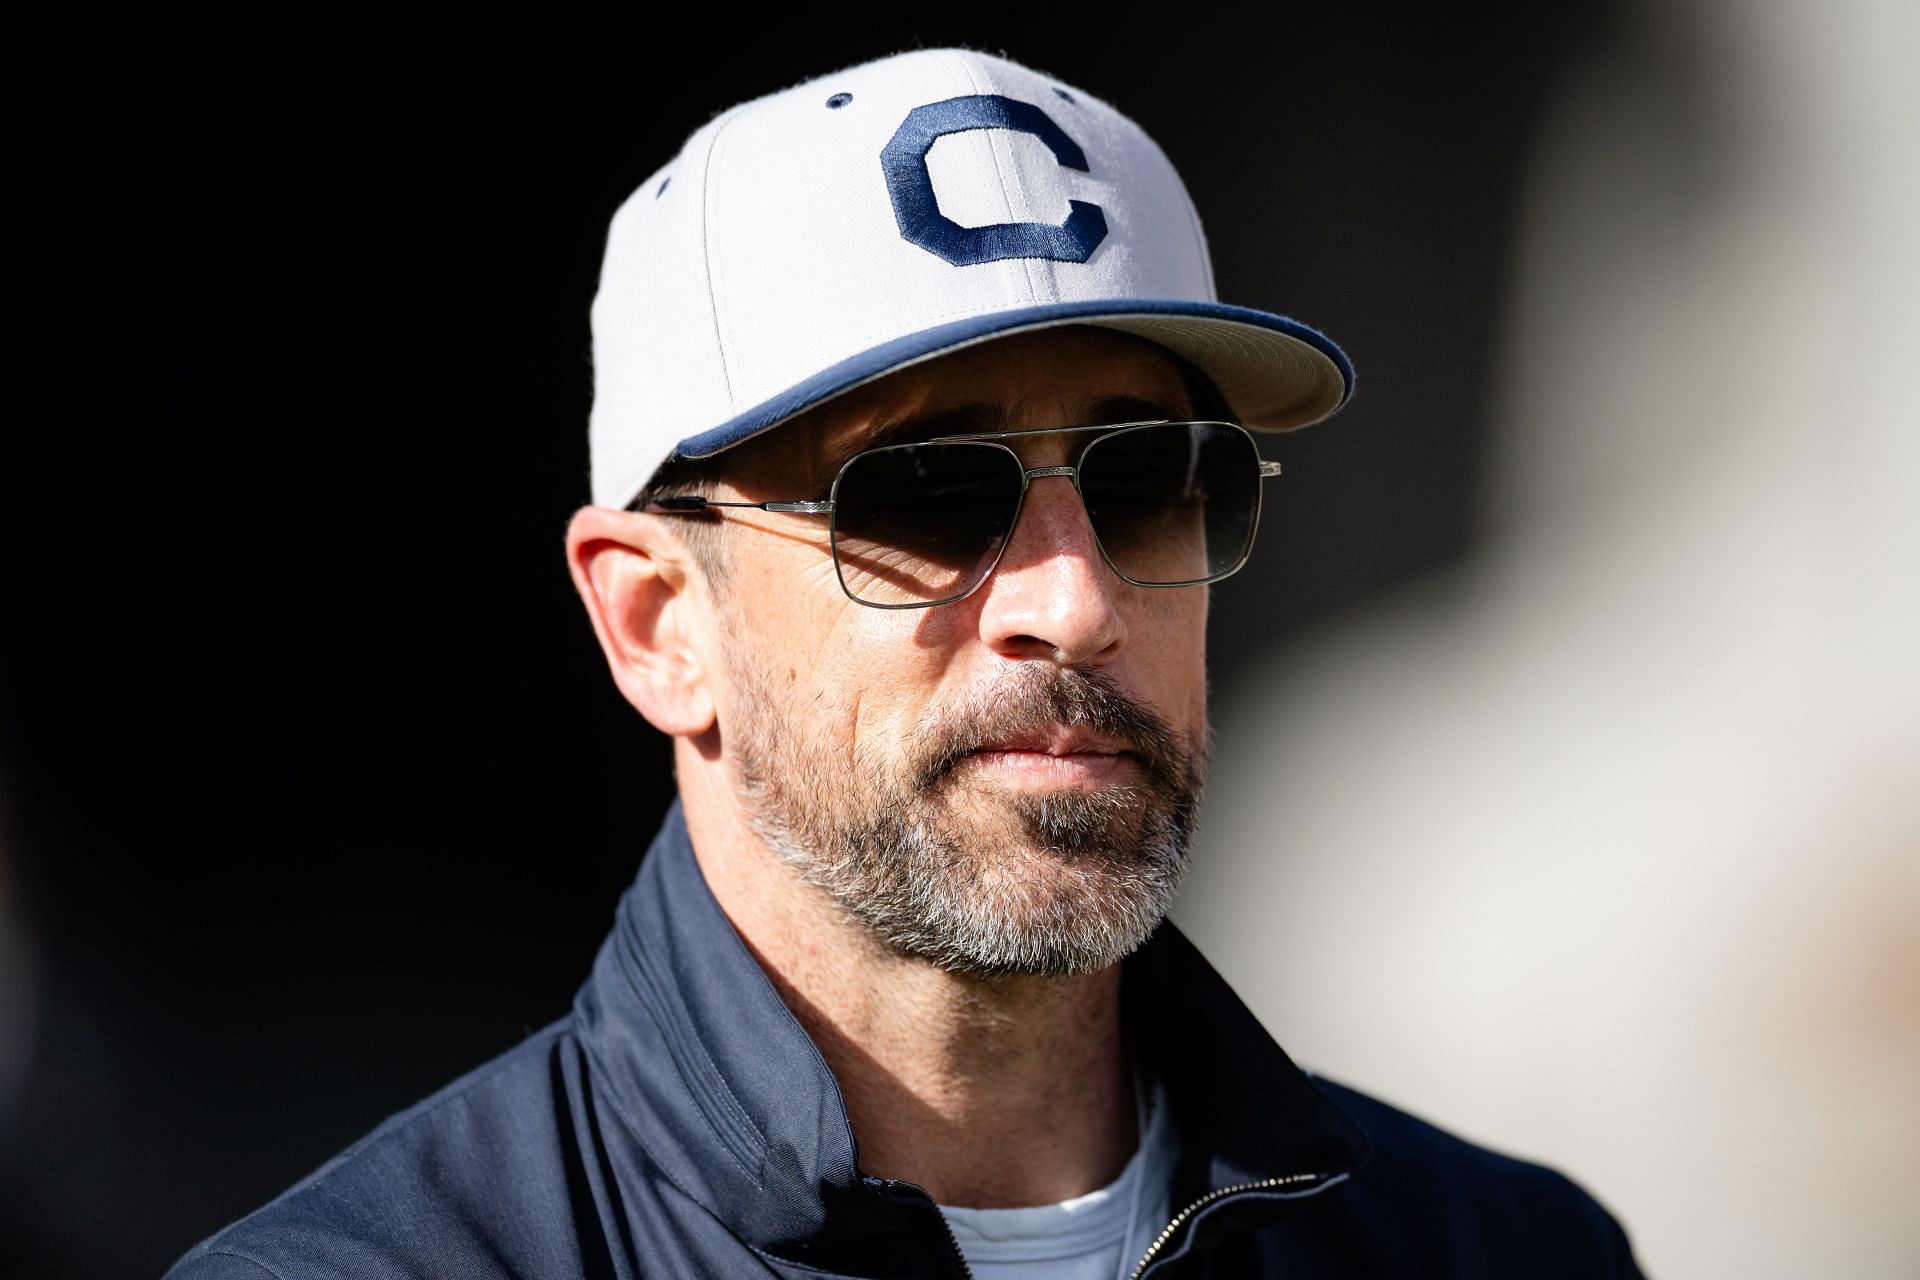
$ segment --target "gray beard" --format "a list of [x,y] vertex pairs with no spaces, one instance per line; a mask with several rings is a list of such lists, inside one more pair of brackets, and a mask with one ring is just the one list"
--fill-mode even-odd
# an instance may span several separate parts
[[[895,952],[970,977],[1072,976],[1112,965],[1144,943],[1165,916],[1186,872],[1204,776],[1205,754],[1097,672],[1025,665],[985,696],[921,726],[894,761],[857,757],[849,765],[844,747],[809,734],[807,717],[782,703],[749,658],[731,673],[743,697],[724,733],[753,831],[803,878]],[[971,785],[959,766],[976,746],[1051,724],[1083,725],[1123,743],[1139,764],[1133,783],[1089,792],[1013,793]]]

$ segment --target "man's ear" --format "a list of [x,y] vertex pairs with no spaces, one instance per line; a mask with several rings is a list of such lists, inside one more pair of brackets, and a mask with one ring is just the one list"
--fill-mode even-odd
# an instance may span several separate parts
[[587,610],[614,679],[622,694],[650,723],[668,735],[694,737],[707,732],[716,721],[705,637],[705,596],[681,542],[665,529],[663,517],[588,505],[575,512],[567,531],[566,550],[572,580]]

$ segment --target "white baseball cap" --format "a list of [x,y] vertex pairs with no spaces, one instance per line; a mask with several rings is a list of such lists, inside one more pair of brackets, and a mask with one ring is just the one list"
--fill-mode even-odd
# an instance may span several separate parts
[[693,133],[675,159],[649,177],[614,215],[592,318],[596,388],[589,429],[594,502],[627,506],[669,456],[707,457],[748,439],[835,395],[916,362],[1013,333],[1071,324],[1093,325],[1145,337],[1183,356],[1211,377],[1246,426],[1279,431],[1317,422],[1344,404],[1354,384],[1350,362],[1328,338],[1291,318],[1218,303],[1201,222],[1172,164],[1142,129],[1099,99],[1016,63],[968,49],[912,51],[848,69],[727,110]]

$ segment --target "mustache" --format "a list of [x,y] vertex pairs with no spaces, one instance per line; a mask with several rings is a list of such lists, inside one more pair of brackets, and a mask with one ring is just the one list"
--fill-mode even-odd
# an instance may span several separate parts
[[1111,677],[1099,671],[1028,667],[970,698],[922,726],[916,734],[914,785],[923,791],[935,786],[952,773],[968,755],[990,743],[1060,725],[1086,728],[1116,741],[1137,758],[1146,774],[1166,792],[1197,787],[1205,758],[1204,744],[1190,744],[1155,711],[1125,695]]

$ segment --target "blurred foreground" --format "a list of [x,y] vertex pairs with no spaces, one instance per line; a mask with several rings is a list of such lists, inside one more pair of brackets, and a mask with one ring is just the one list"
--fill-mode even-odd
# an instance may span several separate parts
[[[1910,1277],[1920,1254],[1920,519],[1920,385],[1915,379],[1920,100],[1909,60],[1920,43],[1920,11],[1907,4],[1722,4],[1646,14],[1641,45],[1611,48],[1567,80],[1538,133],[1506,318],[1494,471],[1479,554],[1317,632],[1216,692],[1218,738],[1204,850],[1177,915],[1302,1061],[1486,1142],[1568,1170],[1621,1216],[1650,1275]],[[1658,53],[1677,33],[1711,51],[1706,79],[1676,77]]]

